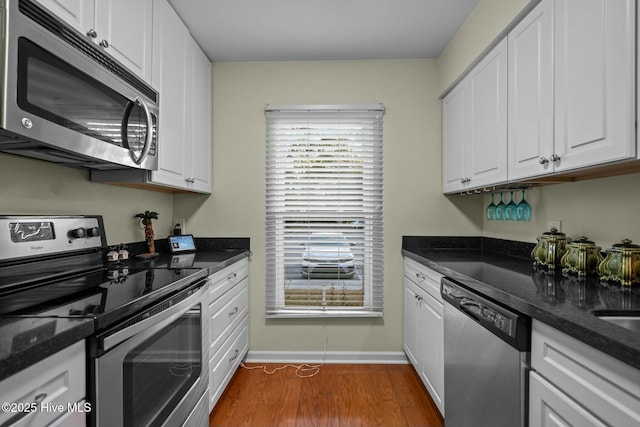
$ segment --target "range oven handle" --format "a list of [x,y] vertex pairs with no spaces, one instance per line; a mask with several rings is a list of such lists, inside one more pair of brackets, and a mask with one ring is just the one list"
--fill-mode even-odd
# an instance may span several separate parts
[[[121,132],[122,143],[125,148],[129,149],[133,160],[138,166],[144,161],[148,154],[151,144],[153,133],[153,123],[152,116],[148,107],[142,98],[137,97],[133,100],[128,102],[125,108],[122,119]],[[139,157],[136,156],[129,146],[128,139],[128,124],[131,112],[133,107],[136,103],[140,105],[144,111],[147,123],[147,132],[146,132],[144,145],[141,153]]]
[[[177,319],[190,311],[195,303],[202,301],[203,297],[206,292],[206,284],[209,280],[205,278],[200,281],[188,289],[184,290],[180,292],[192,292],[188,297],[176,304],[154,315],[152,315],[130,326],[113,333],[105,332],[105,337],[98,337],[99,346],[102,351],[106,352],[126,340],[143,331],[154,332],[162,329]],[[149,313],[149,309],[144,313]]]

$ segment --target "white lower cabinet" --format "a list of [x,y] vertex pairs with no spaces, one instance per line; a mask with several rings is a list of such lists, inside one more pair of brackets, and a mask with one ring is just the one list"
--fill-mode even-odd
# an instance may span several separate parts
[[[89,409],[83,405],[86,394],[86,358],[85,341],[80,341],[36,363],[4,380],[0,384],[0,401],[7,406],[8,411],[4,408],[0,413],[0,426],[28,427],[51,426],[81,427],[86,425],[86,415],[84,411]],[[26,405],[30,413],[18,419],[18,412],[24,412]]]
[[249,284],[248,271],[248,257],[210,275],[209,294],[210,331],[209,348],[210,359],[209,364],[209,410],[212,410],[248,350],[248,302]]
[[444,381],[443,330],[443,305],[440,293],[440,281],[442,275],[410,259],[405,258],[404,267],[404,349],[410,361],[416,370],[440,412],[444,415]]
[[532,337],[529,409],[529,427],[546,426],[572,426],[576,427],[597,426],[636,427],[640,425],[640,371],[534,319],[532,326]]

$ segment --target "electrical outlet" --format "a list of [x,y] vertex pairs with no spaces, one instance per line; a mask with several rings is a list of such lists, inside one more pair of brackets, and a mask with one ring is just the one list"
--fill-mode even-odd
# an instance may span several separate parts
[[554,228],[559,232],[563,231],[562,230],[562,221],[560,220],[551,220],[548,222],[548,226],[549,230],[553,228]]
[[186,229],[186,219],[182,218],[174,218],[172,227],[172,231],[174,229],[176,225],[179,225],[181,229],[181,233],[183,234],[187,234]]

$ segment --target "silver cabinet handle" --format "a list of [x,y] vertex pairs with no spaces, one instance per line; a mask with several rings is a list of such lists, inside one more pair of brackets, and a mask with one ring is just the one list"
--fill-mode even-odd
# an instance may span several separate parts
[[416,273],[416,277],[420,280],[422,280],[420,281],[426,280],[426,276],[425,276],[420,273]]
[[93,39],[97,38],[97,33],[95,29],[90,29],[86,34],[87,36]]
[[109,42],[107,40],[103,39],[104,40],[101,40],[99,44],[104,48],[108,48],[109,46]]
[[234,273],[232,274],[227,277],[228,282],[229,281],[230,281],[236,278],[237,277],[237,273]]
[[542,165],[549,163],[549,160],[548,159],[544,157],[540,157],[539,159],[539,163]]
[[560,160],[561,157],[554,153],[550,156],[550,160],[551,162],[555,162],[559,160]]
[[229,360],[229,362],[233,362],[239,355],[239,351],[237,348],[234,353],[234,357],[233,355]]
[[229,313],[229,317],[230,317],[236,314],[237,312],[238,314],[239,308],[237,306],[233,308],[235,309]]

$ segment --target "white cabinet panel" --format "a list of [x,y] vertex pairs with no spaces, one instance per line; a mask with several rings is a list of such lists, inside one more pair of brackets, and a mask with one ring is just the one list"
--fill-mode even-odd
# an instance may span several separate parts
[[63,20],[102,48],[131,71],[147,82],[151,82],[152,52],[152,20],[153,0],[148,0],[37,0]]
[[[531,365],[535,373],[531,373],[531,378],[542,377],[554,387],[551,391],[542,389],[538,390],[531,389],[530,398],[530,407],[535,409],[530,411],[532,419],[531,427],[545,425],[547,414],[562,414],[567,411],[571,413],[577,412],[576,416],[584,416],[583,412],[590,413],[598,422],[589,421],[585,424],[571,422],[567,425],[581,426],[586,425],[609,425],[619,427],[640,426],[640,371],[589,346],[541,322],[534,320],[532,326]],[[556,388],[563,391],[560,398],[557,393],[552,390]],[[568,400],[576,403],[569,408],[565,405]],[[575,409],[576,405],[583,409]],[[533,393],[540,393],[542,397]]]
[[529,425],[532,427],[536,426],[543,427],[604,427],[608,424],[604,423],[595,416],[540,376],[534,372],[530,372],[530,388]]
[[443,100],[443,192],[451,192],[501,183],[507,180],[507,42],[503,39]]
[[95,2],[86,0],[36,0],[41,4],[47,8],[64,21],[80,32],[84,34],[89,30],[94,28]]
[[403,331],[405,352],[441,413],[444,414],[444,364],[443,315],[443,306],[439,292],[439,283],[442,275],[405,257],[404,296],[404,327]]
[[554,18],[555,54],[555,153],[561,158],[556,164],[557,171],[623,159],[635,156],[635,34],[636,2],[632,0],[555,0]]
[[553,127],[554,123],[553,94],[553,0],[543,0],[508,34],[509,66],[508,87],[509,91],[508,114],[508,179],[513,180],[553,172],[553,163],[548,159],[554,151]]
[[153,5],[152,0],[96,0],[96,10],[95,29],[97,33],[97,41],[109,53],[129,69],[147,81],[151,81],[152,61],[152,31]]
[[500,183],[506,181],[507,177],[507,66],[507,41],[503,40],[467,75],[470,96],[469,137],[469,162],[470,186],[475,187]]
[[467,174],[468,167],[467,165],[466,146],[468,139],[468,111],[469,107],[466,86],[461,83],[452,90],[442,101],[443,115],[443,193],[461,190],[468,187]]

